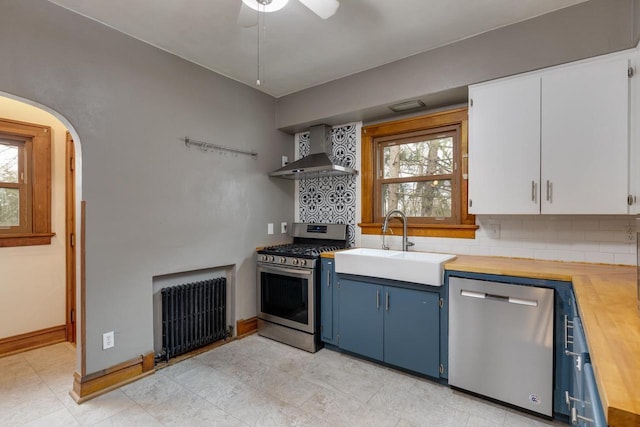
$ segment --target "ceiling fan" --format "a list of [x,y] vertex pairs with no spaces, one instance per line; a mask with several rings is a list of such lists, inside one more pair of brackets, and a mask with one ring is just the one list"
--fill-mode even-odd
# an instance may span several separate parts
[[[273,12],[282,9],[288,2],[288,0],[242,0],[238,20],[238,24],[243,27],[251,27],[257,25],[258,17],[256,11],[261,12]],[[321,18],[327,19],[335,14],[339,6],[339,0],[297,0]]]

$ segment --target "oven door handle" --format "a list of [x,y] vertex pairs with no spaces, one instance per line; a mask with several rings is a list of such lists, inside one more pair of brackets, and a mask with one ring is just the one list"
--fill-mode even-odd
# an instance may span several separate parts
[[311,276],[314,270],[310,269],[293,269],[282,267],[259,266],[259,271],[269,272],[274,273],[286,273],[294,275],[303,276]]

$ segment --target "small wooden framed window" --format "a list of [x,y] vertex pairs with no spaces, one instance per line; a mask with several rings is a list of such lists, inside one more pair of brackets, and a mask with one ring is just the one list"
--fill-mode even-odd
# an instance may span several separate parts
[[32,210],[31,197],[32,193],[30,176],[31,158],[31,138],[26,139],[0,133],[0,232],[4,234],[28,233],[32,230],[31,226]]
[[[364,234],[380,234],[383,220],[386,213],[394,209],[401,209],[407,217],[409,234],[420,236],[474,238],[476,228],[474,215],[468,215],[467,206],[466,156],[467,150],[467,108],[462,108],[418,117],[367,126],[362,130],[362,222],[360,226]],[[400,227],[400,223],[394,220],[392,230]]]
[[377,154],[377,176],[375,180],[375,190],[374,197],[376,208],[375,217],[377,221],[382,221],[386,213],[394,209],[401,209],[412,223],[441,223],[456,224],[459,219],[459,174],[455,173],[459,160],[459,126],[448,126],[413,133],[374,138]]
[[0,247],[50,244],[51,238],[55,234],[51,232],[51,132],[50,127],[4,119],[0,119]]

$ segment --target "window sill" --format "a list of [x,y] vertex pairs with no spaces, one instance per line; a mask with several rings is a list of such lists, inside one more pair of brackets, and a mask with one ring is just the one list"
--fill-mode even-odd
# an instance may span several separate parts
[[[478,225],[472,224],[409,224],[407,227],[407,232],[409,236],[430,237],[462,238],[469,239],[474,239],[476,230],[480,227]],[[362,229],[362,234],[375,235],[381,235],[382,223],[359,223],[358,226]],[[388,226],[391,230],[387,235],[391,235],[392,230],[393,235],[402,235],[402,225],[396,224]]]
[[0,247],[9,247],[28,246],[47,245],[51,244],[51,239],[56,233],[25,233],[23,234],[8,234],[0,235]]

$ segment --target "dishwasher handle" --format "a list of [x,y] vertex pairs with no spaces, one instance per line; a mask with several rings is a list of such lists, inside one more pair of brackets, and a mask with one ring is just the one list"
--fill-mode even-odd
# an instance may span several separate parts
[[538,307],[538,301],[512,297],[502,295],[483,293],[473,291],[463,290],[460,291],[461,296],[474,298],[481,299],[486,299],[503,302],[534,307]]

